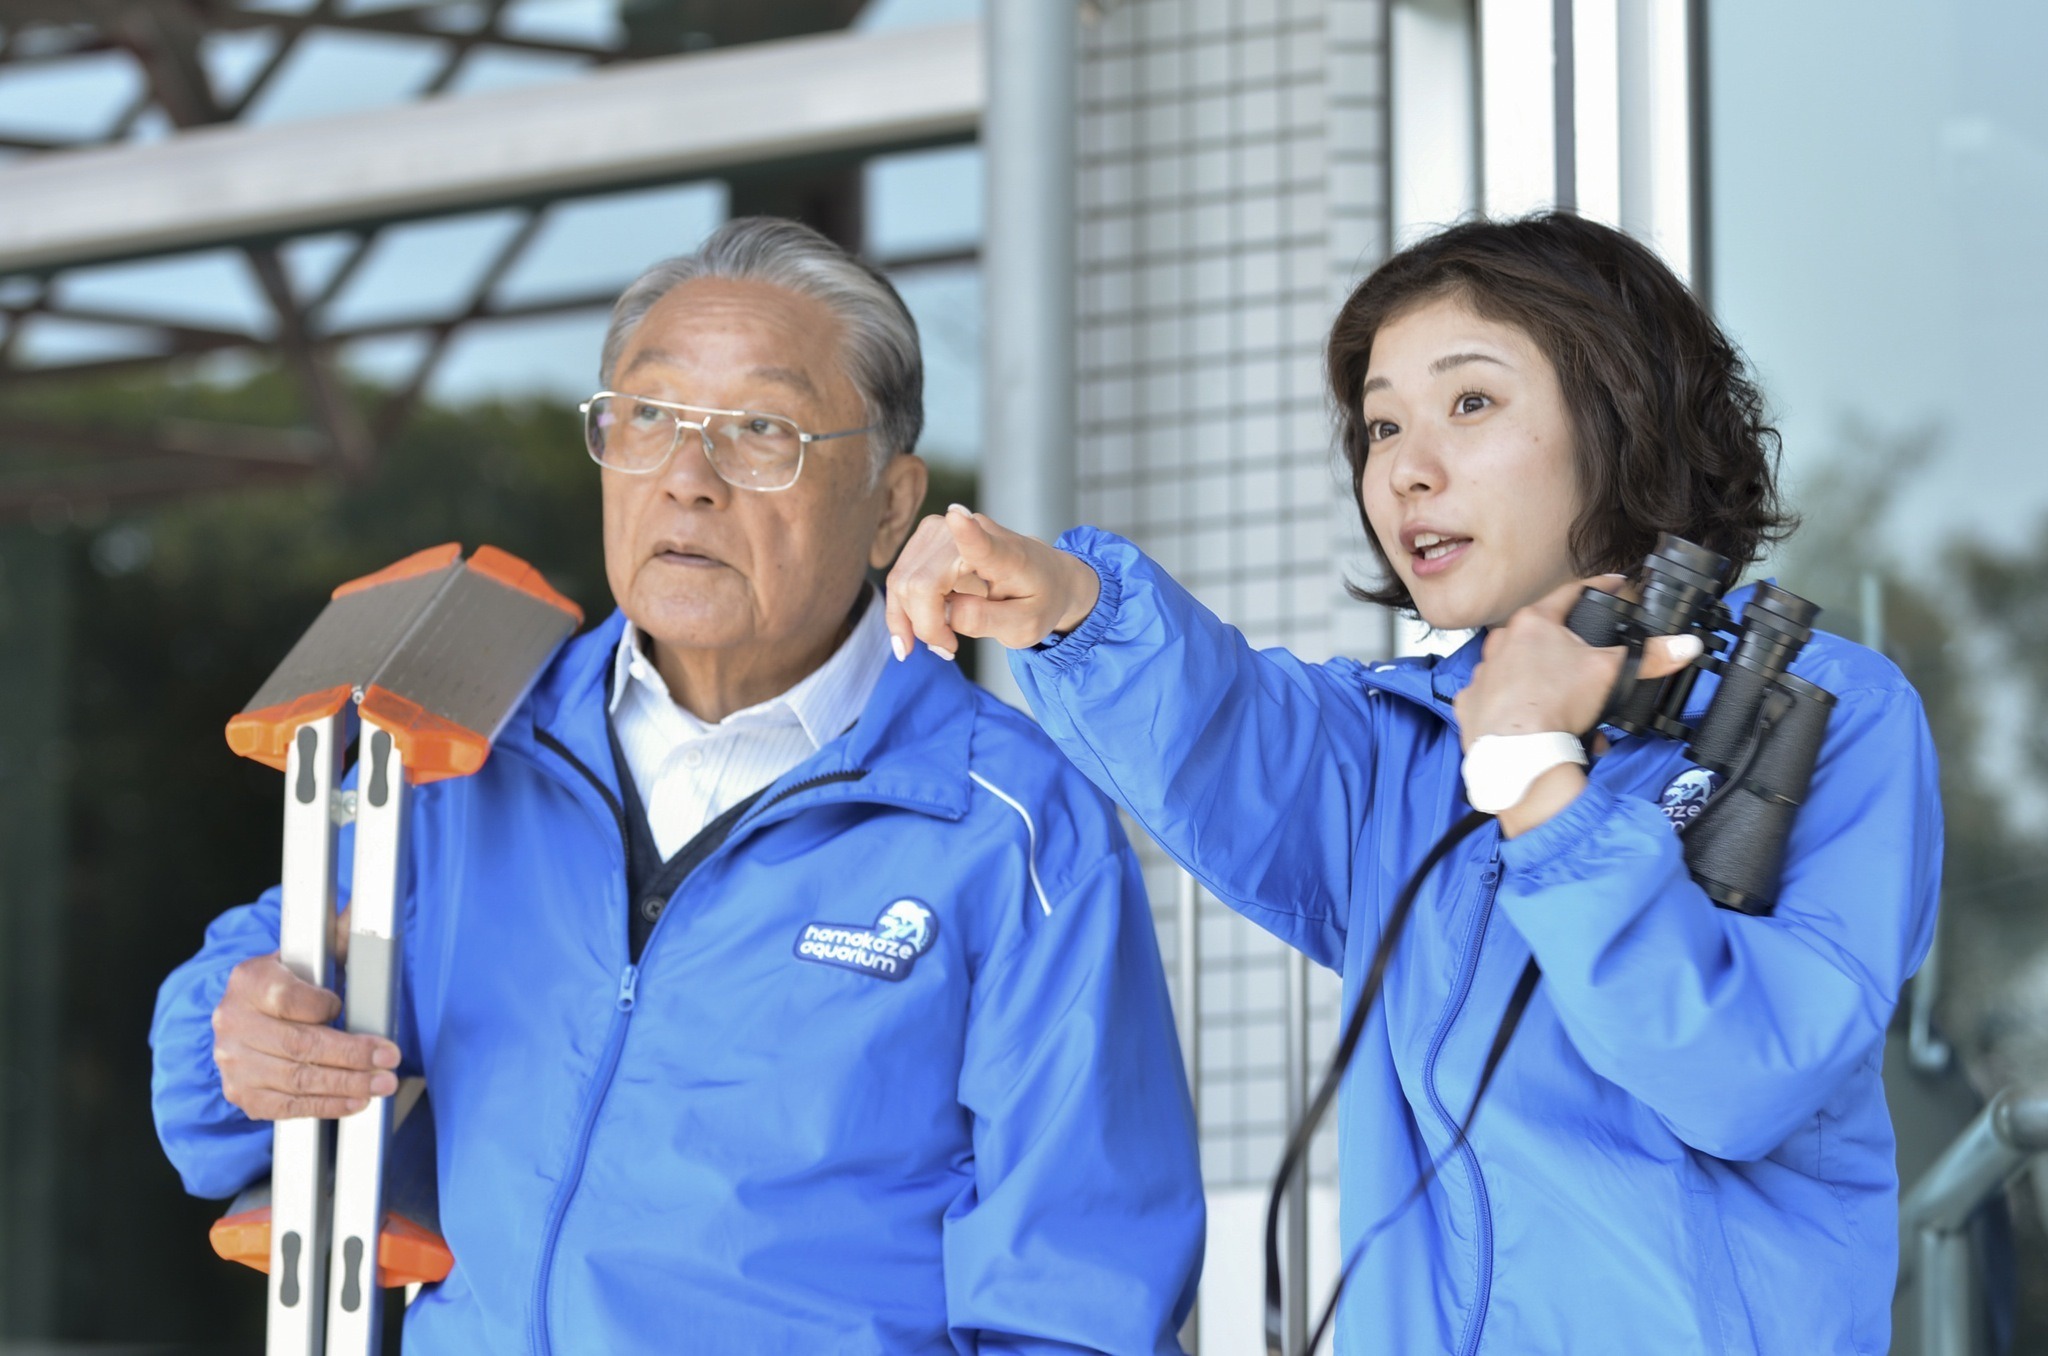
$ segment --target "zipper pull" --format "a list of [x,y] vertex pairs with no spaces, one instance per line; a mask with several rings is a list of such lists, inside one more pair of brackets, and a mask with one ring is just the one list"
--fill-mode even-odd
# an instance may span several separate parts
[[631,1012],[635,1006],[638,975],[638,967],[634,964],[628,964],[622,972],[617,1003],[618,1010],[622,1012]]

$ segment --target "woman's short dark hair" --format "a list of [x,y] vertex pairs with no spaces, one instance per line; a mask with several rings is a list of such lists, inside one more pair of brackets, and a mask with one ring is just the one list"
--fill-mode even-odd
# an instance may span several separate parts
[[[1327,349],[1327,376],[1362,521],[1367,442],[1361,395],[1375,337],[1382,327],[1423,303],[1449,297],[1527,334],[1555,367],[1570,418],[1583,506],[1568,538],[1575,561],[1588,573],[1634,571],[1661,533],[1673,533],[1731,558],[1734,577],[1797,524],[1776,490],[1779,438],[1741,356],[1694,295],[1648,248],[1616,230],[1563,211],[1504,221],[1474,220],[1454,225],[1394,255],[1355,288],[1333,323]],[[1387,580],[1380,588],[1351,587],[1361,599],[1412,610],[1414,603],[1366,520],[1366,533]]]

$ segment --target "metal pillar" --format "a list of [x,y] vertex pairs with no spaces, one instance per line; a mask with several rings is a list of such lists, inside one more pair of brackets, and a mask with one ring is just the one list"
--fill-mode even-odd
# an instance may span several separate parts
[[[1305,1351],[1309,1329],[1309,1231],[1308,1212],[1313,1155],[1312,1144],[1287,1188],[1285,1231],[1282,1238],[1285,1284],[1284,1307],[1287,1350]],[[1303,952],[1290,948],[1286,950],[1285,1021],[1287,1125],[1298,1126],[1306,1114],[1311,1093],[1312,1070],[1309,1043],[1309,960]]]
[[1903,1251],[1918,1247],[1922,1290],[1918,1331],[1923,1356],[1973,1356],[1980,1349],[1977,1294],[1973,1276],[1970,1240],[1965,1233],[1943,1233],[1927,1229],[1916,1240],[1906,1239]]
[[[986,23],[987,101],[982,133],[987,159],[988,209],[983,258],[986,295],[986,393],[980,506],[1008,527],[1050,540],[1074,522],[1075,133],[1078,14],[1074,0],[989,0]],[[981,664],[982,681],[1009,700],[1019,699],[999,646]]]
[[[1178,1016],[1184,1065],[1200,1144],[1202,1044],[1201,1025],[1201,957],[1200,924],[1202,886],[1185,869],[1179,873],[1177,907],[1177,946]],[[1198,1298],[1181,1330],[1181,1343],[1188,1356],[1200,1356],[1200,1304]]]
[[1479,205],[1479,107],[1477,21],[1473,0],[1394,0],[1387,8],[1390,169],[1389,211],[1393,246],[1399,248],[1474,211]]
[[1201,1096],[1201,1054],[1202,1050],[1200,976],[1201,965],[1200,926],[1201,887],[1191,873],[1180,872],[1177,904],[1179,1012],[1181,1046],[1191,1098],[1199,1118]]
[[[1921,965],[1908,982],[1907,1001],[1909,1016],[1908,1058],[1912,1068],[1924,1074],[1939,1074],[1947,1068],[1952,1052],[1935,1030],[1935,1016],[1939,1001],[1941,966],[1941,923],[1946,910],[1938,907],[1933,937]],[[1862,644],[1883,655],[1886,646],[1884,579],[1877,570],[1864,570],[1859,577],[1859,603],[1862,625]]]
[[1703,167],[1698,39],[1692,0],[1552,0],[1546,4],[1530,3],[1478,5],[1483,208],[1492,215],[1508,216],[1555,206],[1619,227],[1657,250],[1680,277],[1696,283],[1703,278]]

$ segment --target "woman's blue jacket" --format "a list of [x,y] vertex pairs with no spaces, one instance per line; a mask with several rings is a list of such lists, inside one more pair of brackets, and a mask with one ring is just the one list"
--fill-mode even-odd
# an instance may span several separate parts
[[[1168,1353],[1192,1298],[1205,1227],[1191,1111],[1141,878],[1114,812],[1029,723],[928,653],[888,667],[859,722],[773,785],[663,911],[636,966],[628,962],[626,866],[603,702],[623,620],[616,615],[560,652],[475,776],[419,787],[411,806],[401,1051],[428,1082],[436,1132],[441,1220],[456,1266],[407,1313],[408,1353],[551,1353]],[[223,1100],[209,1021],[235,963],[277,948],[276,891],[215,921],[199,954],[164,983],[153,1029],[155,1115],[164,1147],[194,1194],[225,1197],[268,1172],[272,1133]],[[921,919],[876,962],[872,941],[892,919]]]
[[[1900,987],[1926,953],[1934,920],[1943,845],[1935,757],[1917,696],[1886,659],[1831,635],[1816,634],[1794,671],[1838,696],[1807,802],[1792,829],[1776,914],[1757,918],[1717,909],[1688,875],[1674,827],[1689,765],[1673,740],[1621,737],[1592,770],[1589,789],[1549,822],[1509,842],[1489,823],[1437,870],[1423,893],[1340,1098],[1341,1217],[1347,1248],[1400,1202],[1429,1162],[1449,1149],[1513,986],[1533,953],[1544,975],[1471,1133],[1426,1193],[1365,1255],[1339,1315],[1339,1351],[1366,1353],[1885,1353],[1896,1260],[1895,1150],[1879,1072],[1884,1033]],[[1282,651],[1255,652],[1126,540],[1083,527],[1061,541],[1100,573],[1101,599],[1083,625],[1058,643],[1013,655],[1013,669],[1043,724],[1073,761],[1224,902],[1343,977],[1348,1011],[1402,883],[1464,805],[1453,700],[1479,660],[1477,641],[1442,661],[1306,663]]]

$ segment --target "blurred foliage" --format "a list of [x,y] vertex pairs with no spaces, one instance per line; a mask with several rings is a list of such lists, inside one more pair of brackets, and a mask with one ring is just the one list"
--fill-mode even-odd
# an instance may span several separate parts
[[[1878,599],[1884,648],[1920,694],[1939,755],[1945,827],[1938,1026],[1962,1060],[1948,1076],[1921,1074],[1898,1060],[1886,1068],[1894,1115],[1959,1126],[1987,1096],[2016,1079],[2048,1079],[2048,910],[2040,906],[2048,881],[2048,840],[2018,805],[2048,802],[2048,516],[2031,542],[2012,550],[1957,535],[1939,560],[1903,554],[1883,528],[1914,474],[1936,463],[1944,435],[1937,425],[1885,432],[1853,419],[1839,427],[1835,449],[1799,496],[1806,523],[1784,551],[1783,580],[1825,607],[1820,625],[1856,640],[1871,634],[1866,605]],[[2036,1193],[2012,1193],[2019,1290],[2012,1351],[2048,1351],[2048,1239]],[[1909,1177],[1927,1165],[1905,1159],[1914,1135],[1901,1123],[1901,1172]],[[1918,1350],[1914,1332],[1901,1328],[1900,1350]],[[1904,1305],[1898,1317],[1911,1322],[1918,1311]]]
[[[365,479],[220,495],[105,516],[61,528],[71,560],[70,826],[61,1126],[64,1278],[58,1334],[70,1340],[228,1343],[222,1350],[259,1350],[263,1288],[257,1274],[215,1258],[204,1236],[221,1204],[188,1199],[153,1137],[146,1035],[159,982],[197,949],[209,920],[275,882],[279,851],[278,775],[229,754],[221,730],[303,631],[335,585],[437,542],[492,543],[530,560],[597,622],[613,610],[602,568],[597,474],[584,455],[574,407],[537,403],[422,409]],[[289,427],[298,405],[290,388],[273,374],[232,386],[117,384],[61,389],[9,407],[35,416],[134,427],[165,417]],[[972,476],[935,467],[931,506],[973,498]]]
[[[1973,1076],[1986,1093],[2022,1074],[2048,1077],[2048,1009],[2030,1016],[2040,1033],[2018,1048],[2013,1002],[2041,1003],[2048,993],[2019,993],[2037,957],[2048,950],[2048,912],[2038,904],[2048,880],[2048,841],[2014,806],[2048,802],[2048,732],[2037,718],[2048,714],[2048,518],[2032,542],[2012,550],[1957,536],[1939,561],[1903,556],[1882,529],[1902,486],[1937,457],[1942,435],[1935,426],[1885,433],[1852,420],[1841,426],[1835,452],[1801,495],[1806,522],[1785,553],[1784,580],[1825,607],[1821,625],[1857,640],[1867,634],[1866,579],[1877,584],[1885,651],[1902,669],[1922,699],[1940,756],[1947,845],[1944,878],[1944,1026],[1966,1053]],[[1989,757],[2017,746],[2019,759]]]

